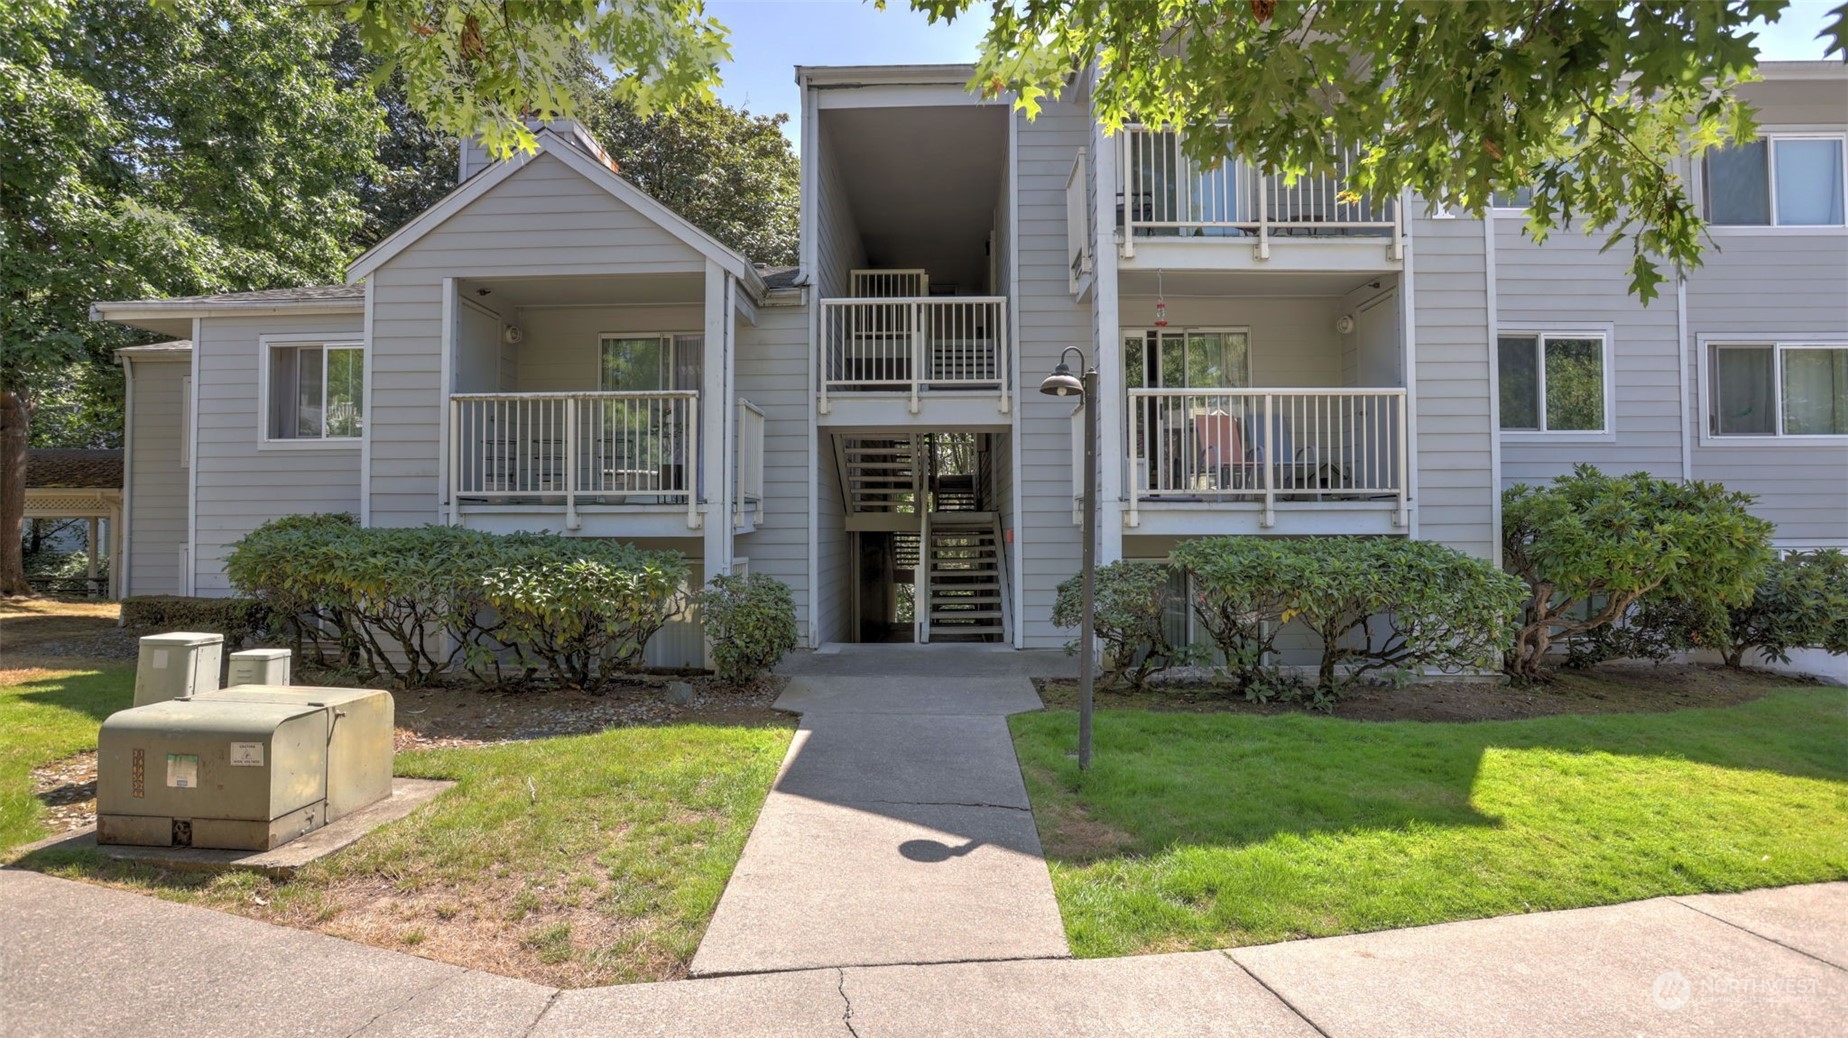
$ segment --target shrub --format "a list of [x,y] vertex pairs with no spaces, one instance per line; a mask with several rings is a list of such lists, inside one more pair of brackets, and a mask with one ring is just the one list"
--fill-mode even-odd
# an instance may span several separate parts
[[1225,660],[1224,671],[1234,688],[1249,699],[1265,699],[1282,684],[1274,661],[1278,618],[1287,610],[1296,583],[1294,542],[1267,538],[1215,537],[1188,541],[1175,550],[1172,558],[1192,575],[1192,610]]
[[126,597],[121,604],[121,622],[125,628],[219,633],[224,637],[227,651],[235,651],[268,628],[270,610],[262,603],[249,598],[211,598],[168,595]]
[[[453,527],[359,528],[349,516],[292,516],[266,524],[238,542],[226,562],[232,584],[290,620],[297,639],[314,642],[317,663],[327,665],[326,647],[336,646],[334,664],[386,676],[412,688],[465,664],[478,669],[511,650],[527,676],[544,669],[557,681],[590,688],[616,669],[639,661],[643,645],[679,608],[686,566],[678,554],[648,552],[613,542],[538,534],[494,535]],[[437,648],[447,633],[448,652]]]
[[1752,498],[1711,483],[1666,481],[1641,473],[1611,478],[1588,465],[1542,489],[1518,484],[1503,494],[1503,566],[1527,585],[1527,601],[1506,666],[1512,675],[1528,681],[1544,677],[1543,662],[1554,640],[1612,624],[1626,616],[1648,595],[1681,603],[1700,616],[1697,625],[1709,628],[1727,607],[1747,603],[1770,554],[1771,525],[1745,510]]
[[766,575],[752,574],[742,577],[726,575],[715,576],[697,598],[718,677],[733,684],[745,684],[768,672],[785,654],[796,647],[799,641],[793,597],[787,584]]
[[477,581],[481,603],[497,613],[500,622],[486,632],[528,659],[536,659],[557,681],[586,690],[601,686],[617,669],[639,665],[646,642],[686,605],[682,591],[688,573],[683,558],[675,553],[646,552],[626,544],[532,537],[520,546],[518,562],[488,568]]
[[1767,564],[1748,602],[1729,607],[1720,616],[1678,600],[1645,603],[1637,624],[1664,633],[1683,646],[1706,646],[1719,652],[1727,666],[1741,668],[1747,655],[1755,651],[1773,660],[1788,664],[1791,650],[1814,647],[1835,655],[1848,654],[1848,555],[1836,549],[1792,553]]
[[[1119,561],[1098,568],[1095,586],[1095,632],[1103,644],[1104,670],[1140,690],[1150,677],[1178,663],[1184,655],[1165,635],[1163,620],[1169,575],[1167,567]],[[1082,573],[1058,585],[1052,618],[1055,625],[1064,628],[1082,627]],[[1067,646],[1072,653],[1086,649],[1075,641]]]
[[1493,665],[1509,647],[1524,593],[1519,582],[1486,562],[1437,543],[1396,538],[1324,537],[1289,542],[1296,559],[1293,590],[1283,620],[1300,619],[1320,640],[1322,652],[1315,686],[1319,703],[1369,673],[1430,668],[1448,671]]

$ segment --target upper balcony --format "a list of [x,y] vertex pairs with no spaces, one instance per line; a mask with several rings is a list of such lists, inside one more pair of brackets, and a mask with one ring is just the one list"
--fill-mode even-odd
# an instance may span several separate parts
[[[1351,191],[1340,176],[1287,177],[1230,157],[1215,168],[1203,169],[1186,156],[1182,133],[1130,125],[1119,136],[1115,240],[1123,267],[1176,270],[1268,269],[1302,271],[1392,271],[1403,266],[1404,240],[1401,208],[1394,199],[1377,204]],[[1354,151],[1344,154],[1343,169],[1355,162]]]
[[[866,271],[852,271],[852,285],[867,292],[888,291],[904,294],[822,300],[817,409],[824,425],[883,426],[915,424],[921,428],[999,424],[1012,407],[1007,302],[1002,296],[929,296],[924,271]],[[903,400],[903,412],[892,405]]]

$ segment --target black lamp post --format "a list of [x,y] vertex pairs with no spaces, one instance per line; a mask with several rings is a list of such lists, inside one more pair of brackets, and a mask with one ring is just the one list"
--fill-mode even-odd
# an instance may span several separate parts
[[[1095,659],[1095,545],[1096,541],[1098,420],[1097,407],[1098,371],[1086,363],[1083,351],[1076,347],[1068,347],[1062,353],[1054,372],[1043,380],[1039,391],[1055,397],[1079,397],[1085,428],[1081,571],[1082,581],[1082,611],[1080,637],[1081,659],[1079,706],[1078,765],[1081,771],[1090,768]],[[1082,378],[1073,375],[1064,357],[1077,352],[1083,372]]]

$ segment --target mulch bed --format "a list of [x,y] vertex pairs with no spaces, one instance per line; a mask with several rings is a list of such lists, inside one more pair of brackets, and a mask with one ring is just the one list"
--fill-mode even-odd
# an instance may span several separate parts
[[[1724,707],[1752,701],[1776,691],[1819,683],[1804,676],[1692,664],[1606,664],[1586,670],[1559,670],[1549,683],[1536,685],[1497,684],[1493,680],[1420,683],[1401,687],[1365,686],[1351,691],[1333,707],[1333,717],[1365,721],[1425,721],[1462,722],[1517,719],[1570,714],[1661,712],[1699,707]],[[1252,703],[1227,688],[1204,683],[1175,684],[1142,692],[1100,688],[1093,699],[1096,709],[1207,713],[1225,712],[1270,715],[1319,711],[1294,703]],[[1076,709],[1078,684],[1070,679],[1040,679],[1034,682],[1047,709]]]

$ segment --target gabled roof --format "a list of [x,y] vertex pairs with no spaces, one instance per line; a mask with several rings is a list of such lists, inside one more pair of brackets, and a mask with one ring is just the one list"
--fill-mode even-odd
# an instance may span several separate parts
[[25,485],[29,489],[57,488],[62,489],[120,489],[123,485],[123,452],[118,449],[56,449],[41,448],[28,450]]
[[470,178],[456,190],[362,254],[348,269],[349,282],[358,282],[507,179],[516,175],[541,154],[550,154],[619,201],[741,280],[758,299],[766,287],[750,261],[721,243],[552,130],[540,130],[535,151],[499,163]]

